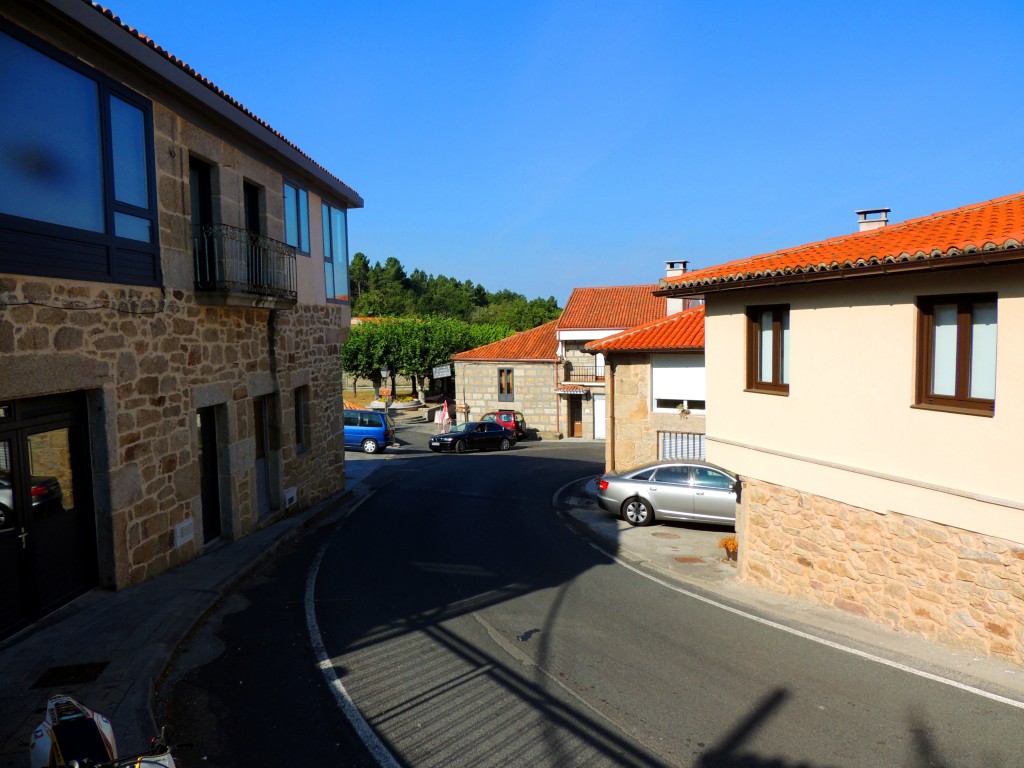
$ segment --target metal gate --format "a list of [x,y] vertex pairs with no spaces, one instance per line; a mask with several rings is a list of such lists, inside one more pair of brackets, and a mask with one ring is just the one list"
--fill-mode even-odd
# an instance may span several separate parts
[[657,435],[658,439],[658,459],[705,459],[705,435],[701,433],[687,433],[665,432],[659,431]]

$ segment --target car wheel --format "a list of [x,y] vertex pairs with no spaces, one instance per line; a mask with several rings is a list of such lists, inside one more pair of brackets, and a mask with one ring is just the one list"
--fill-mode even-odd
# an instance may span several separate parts
[[507,438],[502,438],[499,444],[499,451],[506,451],[510,449],[512,445],[511,441]]
[[377,453],[380,449],[379,445],[375,440],[371,439],[365,439],[361,445],[363,451],[368,454],[373,454]]
[[630,525],[637,526],[645,526],[651,524],[654,518],[653,511],[647,502],[638,497],[632,497],[624,502],[622,508],[622,516]]
[[456,443],[454,448],[456,453],[464,453],[466,450],[466,444],[465,440],[459,439]]

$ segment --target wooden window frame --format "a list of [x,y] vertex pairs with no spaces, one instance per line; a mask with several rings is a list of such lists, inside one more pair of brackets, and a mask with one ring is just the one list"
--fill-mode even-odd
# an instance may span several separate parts
[[509,367],[498,368],[498,402],[514,402],[514,369]]
[[[789,382],[783,380],[783,354],[784,350],[783,317],[789,317],[790,309],[788,304],[750,306],[746,309],[747,324],[746,357],[746,391],[787,396],[789,392]],[[760,317],[765,312],[772,312],[772,380],[763,382],[759,377],[761,367],[759,356],[761,325]]]
[[[918,316],[918,333],[915,365],[916,375],[915,400],[914,407],[925,409],[992,417],[994,413],[995,399],[973,398],[969,395],[971,371],[971,329],[975,305],[982,303],[997,303],[997,329],[998,327],[998,302],[996,293],[978,293],[926,296],[917,298]],[[934,369],[934,310],[936,305],[957,304],[957,322],[956,379],[954,395],[939,395],[931,392]]]

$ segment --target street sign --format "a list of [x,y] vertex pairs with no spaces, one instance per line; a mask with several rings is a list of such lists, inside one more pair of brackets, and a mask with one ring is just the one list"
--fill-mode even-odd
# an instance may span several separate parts
[[452,375],[451,364],[444,364],[446,365],[434,366],[432,376],[435,379],[449,377]]

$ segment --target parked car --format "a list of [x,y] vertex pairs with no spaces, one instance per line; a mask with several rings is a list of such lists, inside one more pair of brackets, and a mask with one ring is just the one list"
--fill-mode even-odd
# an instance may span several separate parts
[[598,481],[598,499],[602,508],[620,516],[633,526],[646,526],[657,520],[685,520],[727,525],[735,525],[737,503],[740,491],[739,477],[720,467],[698,460],[669,460],[648,464],[622,472],[605,474]]
[[486,413],[481,417],[480,421],[491,422],[496,422],[502,426],[511,429],[515,432],[517,439],[524,439],[526,430],[526,423],[523,414],[517,411],[507,410],[499,410]]
[[457,425],[447,432],[432,436],[429,442],[430,449],[435,452],[443,451],[461,453],[471,449],[485,450],[494,449],[505,451],[514,446],[516,442],[515,432],[495,422],[474,421]]
[[[63,509],[62,503],[63,493],[58,478],[49,476],[31,476],[31,502],[34,514],[40,514],[45,508],[48,513]],[[12,516],[13,506],[13,490],[9,471],[0,469],[0,528],[4,525],[8,517]]]
[[394,441],[395,433],[395,426],[390,416],[376,411],[368,410],[346,409],[344,413],[344,436],[346,448],[359,448],[370,455],[383,450]]

